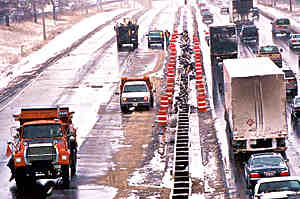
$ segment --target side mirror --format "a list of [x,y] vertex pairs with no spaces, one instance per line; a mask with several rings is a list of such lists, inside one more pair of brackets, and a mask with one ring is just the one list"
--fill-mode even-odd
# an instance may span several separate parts
[[247,195],[253,195],[253,191],[250,189],[249,188],[246,192]]
[[146,36],[149,36],[149,34],[146,34]]

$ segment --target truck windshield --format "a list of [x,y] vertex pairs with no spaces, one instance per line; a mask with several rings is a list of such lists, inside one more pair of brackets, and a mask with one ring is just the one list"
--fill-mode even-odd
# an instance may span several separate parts
[[57,124],[45,124],[41,125],[29,125],[24,127],[23,136],[23,138],[45,138],[58,137],[62,136],[61,125]]
[[147,92],[147,86],[144,84],[140,85],[125,85],[123,92],[125,93],[132,92]]
[[163,37],[163,32],[161,31],[150,31],[149,33],[149,37]]

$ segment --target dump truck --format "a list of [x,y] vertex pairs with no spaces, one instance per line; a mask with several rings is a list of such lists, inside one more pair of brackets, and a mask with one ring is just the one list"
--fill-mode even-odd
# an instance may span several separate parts
[[7,143],[13,145],[15,149],[12,153],[11,158],[12,165],[8,165],[12,170],[18,188],[23,189],[28,185],[35,182],[36,179],[55,179],[61,177],[64,186],[69,187],[71,181],[71,177],[75,175],[77,162],[77,151],[76,130],[72,123],[72,117],[74,113],[70,111],[68,107],[56,107],[36,108],[22,108],[20,114],[13,115],[14,119],[19,122],[19,126],[13,129],[16,129],[14,143]]
[[229,138],[229,143],[234,154],[270,151],[284,153],[287,148],[286,141],[288,137],[288,133],[286,115],[286,92],[284,74],[268,57],[261,57],[259,58],[249,58],[227,59],[223,61],[224,78],[224,99],[225,119],[227,123],[226,131]]
[[148,110],[153,107],[154,103],[154,92],[152,84],[150,80],[149,76],[144,76],[142,77],[123,77],[121,78],[120,91],[120,103],[121,111],[123,112],[127,112],[132,108],[145,108]]
[[247,24],[253,24],[254,19],[253,16],[253,0],[232,0],[230,1],[229,12],[229,20],[231,23],[235,23],[237,26],[238,31],[241,30],[242,25]]
[[117,46],[118,50],[119,50],[125,45],[129,45],[133,47],[133,49],[139,48],[138,47],[138,32],[139,26],[136,22],[135,20],[131,19],[124,18],[122,23],[117,23],[114,27],[115,32],[116,30]]

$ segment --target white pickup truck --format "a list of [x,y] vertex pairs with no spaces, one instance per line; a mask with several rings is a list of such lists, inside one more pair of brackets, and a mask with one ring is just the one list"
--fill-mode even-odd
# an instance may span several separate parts
[[150,79],[147,75],[143,77],[122,77],[121,81],[120,90],[120,103],[121,111],[123,112],[127,112],[134,109],[139,107],[141,108],[145,108],[148,110],[152,107],[153,107],[154,102],[153,91],[153,87],[151,83]]

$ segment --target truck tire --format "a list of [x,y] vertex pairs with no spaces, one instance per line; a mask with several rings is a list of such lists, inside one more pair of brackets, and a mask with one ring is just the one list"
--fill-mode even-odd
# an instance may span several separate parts
[[76,149],[73,149],[71,155],[71,175],[72,177],[75,176],[76,172],[77,164],[77,153]]
[[121,112],[123,113],[127,113],[128,111],[128,110],[125,106],[121,106]]
[[16,168],[16,170],[15,179],[17,188],[21,191],[24,191],[25,190],[25,186],[26,182],[24,181],[26,181],[25,168]]
[[151,45],[148,41],[148,48],[151,48]]
[[66,188],[70,188],[71,180],[71,170],[70,165],[62,165],[62,179],[63,187]]

